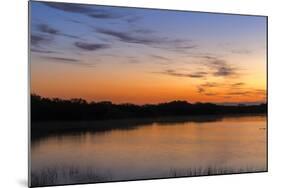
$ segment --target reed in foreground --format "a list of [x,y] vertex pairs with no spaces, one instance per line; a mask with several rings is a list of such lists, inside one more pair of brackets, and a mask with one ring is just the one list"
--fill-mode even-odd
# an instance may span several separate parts
[[31,172],[31,187],[40,186],[56,185],[67,184],[83,183],[88,182],[100,182],[109,181],[113,178],[111,178],[111,174],[109,172],[101,173],[97,172],[95,169],[91,168],[83,169],[83,170],[77,167],[54,167],[50,168],[46,168],[42,170],[38,171],[34,172],[36,171]]
[[210,167],[203,168],[203,167],[194,168],[178,169],[171,169],[169,175],[171,177],[185,177],[199,176],[214,175],[233,174],[243,173],[254,172],[262,172],[266,171],[266,168],[257,168],[249,167],[241,168],[223,167],[214,167],[210,166]]
[[[83,169],[76,167],[55,167],[51,168],[48,168],[41,170],[38,172],[31,172],[31,187],[38,186],[57,185],[82,183],[89,182],[93,183],[109,181],[117,181],[111,174],[110,172],[104,172],[102,173],[92,168]],[[264,168],[255,168],[249,167],[243,168],[221,167],[208,167],[204,168],[199,166],[198,168],[170,169],[167,176],[159,176],[158,178],[184,177],[188,177],[210,175],[215,175],[232,174],[252,172],[263,172],[267,170]]]

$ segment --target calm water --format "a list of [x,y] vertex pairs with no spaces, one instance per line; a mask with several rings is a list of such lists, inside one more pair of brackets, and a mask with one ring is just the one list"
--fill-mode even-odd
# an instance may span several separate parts
[[[182,171],[186,169],[205,168],[210,167],[234,169],[238,171],[238,169],[261,171],[266,170],[266,116],[227,117],[211,121],[205,121],[205,117],[199,117],[200,121],[168,121],[152,122],[141,124],[133,129],[114,130],[99,132],[88,131],[74,134],[64,133],[60,135],[52,135],[43,137],[32,142],[31,150],[32,166],[32,173],[36,180],[40,179],[40,175],[48,173],[57,173],[55,177],[49,183],[44,180],[46,184],[53,183],[57,184],[81,182],[90,180],[95,181],[121,180],[168,177],[171,176],[171,171]],[[110,121],[107,123],[114,123],[114,121]]]

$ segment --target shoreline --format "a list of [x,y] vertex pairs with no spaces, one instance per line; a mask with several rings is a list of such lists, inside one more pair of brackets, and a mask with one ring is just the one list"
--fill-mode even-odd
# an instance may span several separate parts
[[96,120],[64,121],[31,121],[31,138],[35,140],[49,135],[72,134],[90,131],[96,133],[105,132],[115,130],[128,130],[137,128],[143,126],[149,126],[154,123],[156,123],[160,126],[164,126],[173,123],[183,123],[192,122],[201,123],[222,121],[222,120],[227,118],[256,117],[263,117],[267,120],[267,113],[253,113],[249,114],[242,113],[244,114],[224,114],[204,115],[182,116],[163,116],[159,117],[137,118],[116,119],[102,120]]

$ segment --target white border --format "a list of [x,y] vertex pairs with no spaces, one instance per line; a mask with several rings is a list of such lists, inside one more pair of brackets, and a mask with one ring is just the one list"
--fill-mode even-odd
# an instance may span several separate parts
[[[269,173],[216,176],[193,178],[188,178],[157,180],[97,184],[81,185],[75,185],[75,187],[123,187],[128,188],[132,186],[138,188],[146,186],[151,187],[212,187],[216,188],[221,187],[278,187],[280,184],[281,152],[279,144],[281,141],[280,103],[281,91],[280,83],[281,77],[280,53],[281,19],[280,6],[276,0],[187,0],[175,0],[171,1],[167,0],[80,0],[66,0],[69,2],[74,2],[94,4],[113,5],[139,7],[199,11],[231,13],[265,15],[269,16],[269,77]],[[0,142],[1,154],[0,167],[1,187],[27,187],[27,125],[28,119],[27,106],[28,74],[27,31],[27,9],[28,5],[26,0],[10,0],[1,2],[1,9],[0,13],[1,25],[1,40],[0,84],[1,88],[0,97],[0,123],[1,121]]]

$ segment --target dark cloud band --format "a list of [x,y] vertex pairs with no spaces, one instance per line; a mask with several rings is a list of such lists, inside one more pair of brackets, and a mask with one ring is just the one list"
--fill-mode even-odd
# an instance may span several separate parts
[[109,48],[110,46],[106,44],[101,44],[91,43],[79,42],[75,42],[74,44],[77,48],[88,51],[95,51]]

